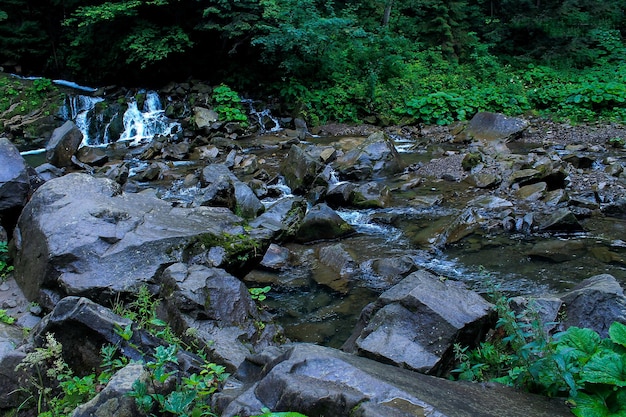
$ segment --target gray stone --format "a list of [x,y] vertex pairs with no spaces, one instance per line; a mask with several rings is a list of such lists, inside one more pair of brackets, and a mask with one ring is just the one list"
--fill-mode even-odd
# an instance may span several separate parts
[[78,149],[83,139],[83,135],[77,126],[71,121],[67,121],[60,127],[54,130],[50,139],[46,145],[46,159],[52,164],[58,167],[68,167],[72,165],[72,158]]
[[574,214],[566,208],[558,208],[551,213],[544,221],[540,223],[539,228],[541,230],[547,231],[568,232],[575,232],[582,231],[583,228]]
[[121,193],[118,185],[111,180],[94,178],[84,174],[71,174],[49,181],[39,188],[22,212],[16,232],[15,278],[29,300],[36,300],[44,287],[59,292],[63,295],[81,295],[103,302],[116,297],[118,293],[132,292],[141,285],[153,279],[162,268],[201,248],[201,237],[246,234],[240,224],[241,218],[222,208],[204,207],[189,209],[176,207],[147,193]]
[[510,137],[523,131],[529,126],[529,122],[520,118],[510,117],[497,113],[483,112],[479,112],[471,119],[463,133],[478,140],[493,141],[510,138]]
[[354,233],[354,229],[333,210],[325,204],[317,204],[308,210],[301,223],[296,234],[296,241],[303,243],[324,240],[336,239],[347,236]]
[[566,304],[566,315],[562,323],[564,327],[574,326],[593,329],[603,337],[608,337],[608,330],[611,324],[616,321],[626,325],[626,297],[623,289],[614,277],[608,274],[602,274],[585,279],[572,290],[560,298]]
[[[329,348],[307,344],[286,345],[279,350],[273,348],[251,358],[237,372],[246,384],[233,382],[230,388],[213,397],[218,413],[223,417],[258,415],[264,406],[274,410],[290,410],[313,416],[354,417],[415,417],[419,416],[442,417],[545,417],[570,416],[569,408],[561,401],[557,401],[511,389],[497,384],[479,384],[451,381],[401,369]],[[255,380],[260,373],[260,380]]]
[[369,320],[362,315],[365,326],[359,325],[351,339],[343,348],[365,356],[401,367],[431,374],[442,374],[450,370],[454,360],[453,345],[457,343],[474,346],[483,338],[493,321],[493,306],[476,293],[468,290],[459,282],[443,280],[428,272],[420,270],[411,274],[381,295],[369,315]]
[[336,170],[340,172],[342,177],[358,180],[364,180],[375,177],[394,174],[399,172],[404,168],[404,164],[399,153],[395,147],[393,140],[385,133],[381,131],[372,134],[361,144],[355,148],[347,152],[336,160],[335,165]]
[[218,120],[218,114],[213,110],[201,107],[193,107],[194,115],[194,121],[197,127],[197,128],[201,129],[207,127],[209,127]]
[[129,395],[133,390],[133,384],[137,381],[149,384],[150,380],[149,374],[141,363],[131,363],[126,366],[115,373],[104,389],[88,402],[79,406],[72,412],[71,417],[133,417],[145,415],[137,408],[135,399]]
[[0,138],[0,212],[7,209],[20,208],[24,206],[28,197],[30,190],[29,176],[26,163],[16,147],[6,138]]
[[291,146],[290,150],[285,158],[281,163],[280,169],[286,183],[291,189],[294,194],[303,194],[310,188],[323,170],[325,166],[318,159],[307,153],[301,146]]

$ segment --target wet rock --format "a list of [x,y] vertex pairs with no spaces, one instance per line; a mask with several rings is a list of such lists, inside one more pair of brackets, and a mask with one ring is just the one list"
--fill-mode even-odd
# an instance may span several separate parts
[[70,416],[75,417],[112,416],[122,417],[133,416],[139,416],[143,414],[138,410],[135,398],[129,395],[134,389],[134,384],[138,381],[147,385],[151,382],[149,374],[142,363],[130,363],[115,373],[102,391],[98,393],[95,397],[86,403],[81,405],[74,410]]
[[622,197],[603,205],[601,208],[602,213],[608,216],[619,218],[626,218],[626,197]]
[[566,313],[562,325],[566,328],[572,326],[592,329],[600,334],[603,338],[608,337],[608,330],[611,324],[616,321],[626,325],[626,297],[623,289],[614,277],[608,274],[602,274],[585,279],[573,289],[560,298],[566,304]]
[[386,185],[378,182],[367,182],[367,183],[356,186],[350,196],[350,204],[358,208],[383,208],[387,207],[391,204],[392,198],[391,192]]
[[[254,192],[247,184],[241,181],[232,173],[228,167],[222,164],[209,164],[202,171],[201,184],[207,188],[201,191],[202,195],[213,196],[223,204],[229,204],[224,206],[229,208],[245,218],[256,218],[265,208]],[[234,195],[231,193],[234,188]],[[233,196],[234,198],[234,207],[233,204]]]
[[291,146],[290,150],[281,164],[281,172],[285,179],[286,184],[290,187],[295,194],[302,194],[311,187],[318,176],[324,170],[324,165],[316,158],[310,155],[300,146]]
[[60,127],[54,130],[50,139],[46,145],[46,159],[52,164],[58,167],[70,167],[72,163],[71,159],[78,149],[83,139],[83,135],[77,126],[71,121],[67,121]]
[[416,271],[417,267],[412,258],[408,255],[398,256],[399,257],[375,259],[371,261],[371,267],[374,273],[382,277],[385,283],[379,288],[386,290],[399,282],[409,274]]
[[543,221],[539,224],[539,230],[561,232],[575,232],[582,231],[583,228],[574,214],[566,208],[558,208]]
[[570,164],[577,169],[587,169],[591,168],[595,160],[591,156],[580,154],[572,153],[562,156],[562,160]]
[[276,242],[281,242],[292,238],[296,235],[305,216],[307,208],[307,202],[301,197],[294,196],[280,199],[275,203],[268,207],[265,212],[249,222],[250,226],[268,231],[272,239]]
[[268,248],[260,264],[264,268],[277,271],[289,266],[290,262],[289,261],[291,254],[288,248],[283,247],[276,244],[272,242]]
[[346,207],[350,205],[351,201],[356,185],[350,182],[341,182],[334,184],[330,185],[327,190],[324,197],[325,201],[330,207],[335,209],[341,207]]
[[302,220],[295,237],[298,242],[303,243],[325,240],[339,239],[354,233],[354,229],[333,210],[327,205],[322,203],[314,206],[308,211]]
[[76,154],[77,159],[81,162],[88,165],[93,166],[101,166],[105,164],[108,160],[108,156],[103,148],[99,147],[84,146],[77,150],[79,151]]
[[455,243],[477,231],[486,220],[486,219],[480,211],[473,207],[468,207],[448,224],[445,228],[437,237],[434,243],[435,247],[441,248],[449,244]]
[[15,389],[22,386],[22,382],[25,378],[27,374],[23,371],[17,372],[16,367],[26,355],[22,350],[18,350],[15,348],[23,344],[23,331],[16,326],[3,323],[0,322],[0,409],[5,409],[19,406],[21,402],[25,400],[28,393]]
[[502,182],[502,178],[497,174],[493,172],[489,172],[479,171],[480,172],[469,174],[468,180],[471,184],[478,188],[494,188],[498,186]]
[[443,374],[452,368],[454,360],[453,347],[455,343],[474,346],[482,339],[493,322],[492,305],[477,294],[468,290],[459,282],[443,280],[428,272],[419,270],[409,275],[398,284],[383,293],[375,303],[369,320],[362,315],[363,324],[358,325],[355,332],[344,346],[344,350],[356,352],[360,355],[405,368],[433,374]]
[[30,185],[29,176],[26,163],[16,147],[6,138],[0,138],[0,212],[9,209],[20,209],[26,204],[30,191]]
[[346,251],[343,245],[339,243],[332,245],[323,247],[319,249],[319,260],[321,264],[326,266],[334,272],[333,274],[315,274],[316,279],[324,277],[323,283],[318,280],[318,284],[325,285],[333,290],[344,294],[348,292],[351,280],[358,269],[358,264],[350,253]]
[[[48,333],[52,333],[57,341],[64,346],[73,348],[63,350],[63,358],[76,373],[91,372],[101,365],[100,349],[105,344],[111,344],[117,346],[120,353],[129,359],[137,361],[141,361],[150,356],[158,346],[166,346],[166,342],[138,327],[130,320],[114,313],[109,309],[85,298],[69,296],[62,299],[47,316],[46,315],[32,333],[35,346],[42,346]],[[181,369],[186,371],[191,369],[197,370],[200,362],[198,357],[183,350],[178,350],[177,355]],[[121,337],[119,329],[125,329],[129,325],[133,334],[128,339]]]
[[241,218],[222,208],[202,207],[190,209],[176,207],[147,193],[121,193],[118,185],[111,180],[94,178],[84,174],[71,174],[49,181],[39,188],[22,212],[16,232],[15,278],[29,300],[36,300],[44,288],[59,292],[64,295],[85,295],[97,300],[106,300],[120,292],[125,293],[152,279],[163,266],[182,259],[186,250],[191,251],[199,236],[220,236],[225,233],[233,235],[245,233],[240,224]]
[[308,344],[294,344],[278,349],[267,350],[248,359],[237,375],[246,382],[229,384],[233,389],[223,391],[215,396],[215,405],[221,416],[225,417],[258,415],[263,406],[275,410],[291,410],[313,416],[322,415],[341,417],[415,417],[419,416],[450,417],[474,416],[479,417],[553,417],[570,415],[568,408],[562,401],[553,401],[547,398],[520,392],[496,384],[488,387],[483,385],[445,380],[397,368],[325,347]]
[[163,147],[161,151],[161,158],[168,160],[174,160],[179,161],[184,160],[188,158],[190,148],[189,143],[185,142],[178,142],[174,143],[168,142]]
[[261,349],[277,337],[278,328],[274,326],[265,326],[257,328],[258,323],[270,321],[270,316],[261,316],[261,311],[251,298],[248,290],[241,281],[219,268],[210,268],[200,265],[188,265],[177,263],[167,268],[162,275],[161,297],[166,303],[169,323],[177,323],[174,328],[181,334],[185,334],[188,328],[198,329],[197,337],[203,341],[211,355],[232,371],[255,349]]
[[368,137],[363,143],[338,158],[334,166],[342,178],[360,180],[366,180],[374,177],[394,174],[399,172],[404,168],[404,164],[391,138],[383,132],[376,132]]
[[520,118],[510,117],[497,113],[483,112],[479,112],[472,118],[461,135],[483,141],[493,141],[507,139],[512,137],[522,132],[529,126],[529,122]]
[[230,178],[218,177],[210,184],[198,192],[198,193],[194,198],[194,205],[199,206],[204,206],[225,207],[234,212],[236,208],[237,202],[235,192],[235,188]]
[[217,122],[218,118],[218,114],[214,110],[201,107],[193,107],[194,115],[194,122],[197,128],[200,129],[206,128],[210,128],[213,123]]
[[537,183],[531,184],[520,187],[515,193],[515,196],[520,199],[528,201],[535,201],[541,199],[545,194],[547,188],[547,184],[544,182],[539,182]]
[[570,240],[548,240],[546,241],[541,241],[533,245],[533,246],[527,253],[528,256],[544,259],[557,263],[569,261],[578,258],[587,249],[584,243],[580,241]]

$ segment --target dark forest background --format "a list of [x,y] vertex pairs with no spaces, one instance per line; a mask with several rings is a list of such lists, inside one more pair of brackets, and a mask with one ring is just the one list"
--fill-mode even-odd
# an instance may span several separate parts
[[342,1],[290,0],[2,0],[0,7],[0,64],[7,72],[66,79],[94,86],[113,84],[129,86],[155,87],[192,78],[227,85],[241,94],[276,100],[285,110],[315,123],[326,121],[392,123],[405,122],[446,123],[467,118],[479,110],[501,111],[508,114],[543,113],[577,122],[605,119],[620,122],[626,121],[626,51],[623,40],[626,25],[625,0],[385,0]]

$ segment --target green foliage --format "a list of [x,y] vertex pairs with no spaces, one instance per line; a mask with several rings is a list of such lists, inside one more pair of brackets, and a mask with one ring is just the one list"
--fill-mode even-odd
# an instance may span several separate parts
[[178,347],[173,344],[168,347],[159,346],[155,351],[153,360],[149,361],[145,365],[149,372],[149,383],[153,387],[149,389],[147,384],[139,380],[135,381],[129,396],[135,399],[137,406],[146,414],[153,412],[155,407],[161,412],[177,416],[216,416],[211,411],[209,404],[211,396],[228,376],[224,367],[211,363],[205,363],[200,373],[183,376],[172,391],[166,394],[162,394],[160,388],[171,378],[176,377],[179,371],[171,366],[179,364],[176,354]]
[[295,412],[273,412],[269,409],[268,408],[264,408],[261,411],[264,413],[260,415],[251,416],[254,417],[306,417],[305,415]]
[[36,401],[36,410],[39,417],[49,417],[68,416],[79,405],[94,397],[96,393],[96,378],[94,373],[81,377],[76,376],[64,360],[62,355],[63,347],[55,338],[53,334],[47,333],[45,342],[42,347],[36,348],[25,356],[15,370],[28,369],[32,370],[28,379],[21,389],[31,394],[29,399]]
[[626,139],[622,137],[614,137],[607,140],[608,144],[615,148],[624,148],[626,145]]
[[223,121],[247,122],[247,116],[238,93],[233,90],[228,86],[224,84],[222,84],[214,88],[213,93],[213,99],[216,104],[215,110]]
[[9,273],[13,271],[13,266],[9,264],[10,260],[8,256],[8,249],[7,242],[0,241],[0,281],[4,280]]
[[266,287],[258,288],[249,288],[249,293],[251,294],[251,298],[254,300],[259,301],[263,301],[267,298],[266,294],[271,290],[271,286],[264,286]]
[[599,416],[617,416],[626,414],[626,325],[616,322],[611,325],[608,338],[602,339],[594,330],[575,327],[549,337],[534,313],[516,314],[509,308],[507,300],[501,297],[497,304],[499,318],[497,328],[501,337],[481,344],[477,349],[471,350],[458,345],[454,347],[459,366],[453,372],[459,379],[480,381],[491,380],[550,396],[567,396],[573,406],[572,413],[578,417]]
[[178,26],[162,27],[146,24],[145,26],[136,27],[125,39],[123,43],[125,48],[134,52],[127,57],[127,63],[139,63],[142,69],[165,59],[171,54],[184,52],[193,45],[187,33],[184,32],[182,28]]
[[15,322],[15,318],[9,315],[6,310],[2,309],[0,309],[0,322],[11,325],[12,324]]

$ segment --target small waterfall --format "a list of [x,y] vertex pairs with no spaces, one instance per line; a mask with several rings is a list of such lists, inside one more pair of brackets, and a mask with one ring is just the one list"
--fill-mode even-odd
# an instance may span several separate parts
[[102,102],[104,99],[100,97],[94,97],[82,95],[68,95],[66,98],[65,104],[61,111],[61,117],[65,120],[73,120],[83,135],[83,140],[81,146],[97,143],[97,138],[90,137],[90,120],[93,115],[93,111],[97,103]]
[[128,108],[123,117],[124,131],[120,137],[121,141],[131,141],[132,145],[136,145],[146,140],[150,140],[156,135],[170,135],[181,126],[179,123],[170,121],[165,115],[157,92],[148,90],[142,110],[139,110],[137,103],[134,99],[128,102]]
[[[77,94],[67,96],[65,105],[61,111],[61,117],[66,120],[73,120],[84,136],[81,146],[104,145],[118,140],[131,141],[131,146],[151,139],[156,135],[170,135],[180,127],[180,123],[174,122],[165,117],[158,93],[154,91],[147,91],[142,109],[139,109],[137,103],[134,98],[129,99],[123,116],[111,107],[103,112],[95,112],[96,104],[102,102],[104,98]],[[123,127],[117,127],[116,133],[112,133],[111,124],[121,116]]]
[[249,99],[243,99],[241,102],[249,106],[249,115],[255,118],[260,128],[261,133],[269,132],[273,132],[280,131],[281,127],[278,119],[271,115],[270,109],[265,109],[261,111],[256,110],[253,100]]

